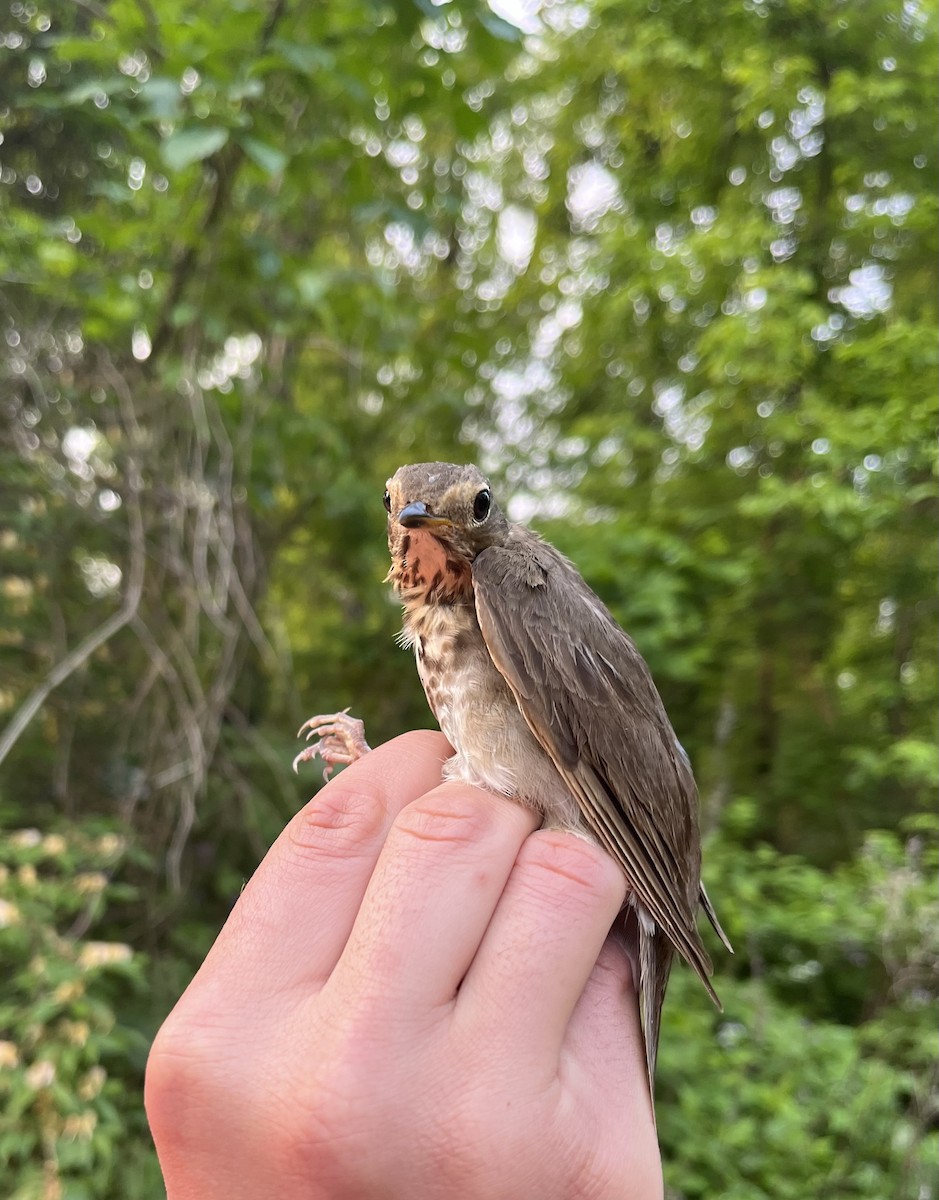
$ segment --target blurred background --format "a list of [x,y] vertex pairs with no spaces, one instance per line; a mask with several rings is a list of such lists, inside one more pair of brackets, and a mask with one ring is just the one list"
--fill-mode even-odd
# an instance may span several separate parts
[[140,1100],[146,1048],[270,842],[319,783],[319,769],[291,774],[295,729],[308,714],[352,706],[376,741],[432,722],[385,585],[383,482],[402,461],[480,461],[511,508],[567,552],[642,648],[700,781],[707,884],[738,954],[731,960],[711,938],[723,1015],[682,967],[674,971],[661,1039],[659,1125],[671,1198],[927,1200],[937,1195],[939,918],[936,890],[935,745],[936,0],[458,1],[5,0],[0,23],[0,1194],[22,1200],[137,1200],[162,1194]]

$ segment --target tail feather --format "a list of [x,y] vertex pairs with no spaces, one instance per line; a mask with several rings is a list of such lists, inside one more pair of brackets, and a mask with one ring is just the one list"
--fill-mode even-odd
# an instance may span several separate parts
[[707,893],[703,881],[700,884],[700,902],[714,930],[729,953],[734,954],[733,948],[718,919],[716,913]]
[[638,913],[638,939],[639,945],[637,986],[640,1002],[640,1012],[644,1042],[648,1081],[654,1109],[654,1081],[662,1011],[674,950],[669,940],[658,930],[648,914],[640,909]]
[[[676,948],[659,928],[641,903],[636,902],[633,910],[626,918],[627,947],[634,972],[640,1007],[640,1013],[649,1086],[654,1108],[654,1082],[662,1012],[667,984]],[[709,978],[711,964],[701,946],[701,961],[691,963],[712,1000],[718,1008],[723,1008]],[[732,947],[720,924],[703,884],[700,885],[700,901],[710,921],[725,947],[732,953]]]

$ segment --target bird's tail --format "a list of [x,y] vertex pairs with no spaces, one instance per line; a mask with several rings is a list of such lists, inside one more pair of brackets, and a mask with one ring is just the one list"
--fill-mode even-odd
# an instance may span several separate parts
[[638,994],[649,1089],[654,1111],[654,1081],[662,1011],[666,988],[675,950],[668,939],[657,928],[651,917],[639,904],[626,915],[625,930],[627,951],[632,966],[635,986]]
[[670,942],[656,927],[647,914],[639,912],[639,971],[638,988],[649,1086],[654,1108],[654,1083],[661,1018],[667,984],[674,952]]

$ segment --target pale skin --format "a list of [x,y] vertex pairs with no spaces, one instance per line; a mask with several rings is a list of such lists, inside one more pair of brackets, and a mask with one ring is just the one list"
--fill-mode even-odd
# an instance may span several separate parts
[[609,932],[625,897],[623,872],[602,850],[572,833],[537,829],[537,817],[517,804],[467,785],[441,781],[441,764],[452,751],[441,734],[417,731],[380,746],[337,776],[292,820],[249,882],[202,967],[156,1037],[148,1066],[145,1101],[170,1200],[539,1200],[662,1200],[661,1169],[628,958]]

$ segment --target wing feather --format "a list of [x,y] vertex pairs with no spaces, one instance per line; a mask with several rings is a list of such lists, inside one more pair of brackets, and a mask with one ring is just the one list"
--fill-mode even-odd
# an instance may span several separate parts
[[484,549],[473,565],[475,601],[480,628],[494,663],[507,682],[531,731],[552,760],[576,800],[589,829],[622,866],[636,898],[660,930],[697,973],[715,1002],[719,1002],[708,977],[713,969],[695,924],[701,890],[696,788],[687,759],[676,738],[647,667],[636,648],[569,561],[527,529],[514,526],[505,545]]

